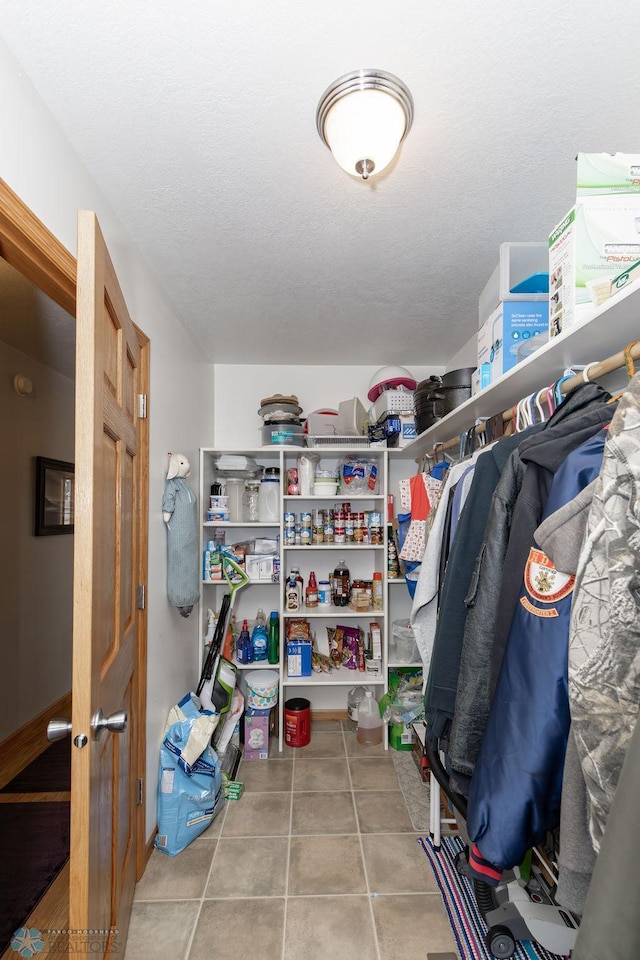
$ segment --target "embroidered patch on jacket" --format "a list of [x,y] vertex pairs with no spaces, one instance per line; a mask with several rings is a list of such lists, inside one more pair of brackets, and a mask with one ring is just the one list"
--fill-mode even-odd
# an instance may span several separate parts
[[[538,617],[558,617],[558,611],[553,605],[559,602],[572,592],[575,581],[575,576],[557,571],[552,562],[545,553],[531,547],[524,572],[524,586],[531,598],[524,596],[520,598],[520,602],[527,611]],[[546,606],[540,607],[533,604],[531,599]]]

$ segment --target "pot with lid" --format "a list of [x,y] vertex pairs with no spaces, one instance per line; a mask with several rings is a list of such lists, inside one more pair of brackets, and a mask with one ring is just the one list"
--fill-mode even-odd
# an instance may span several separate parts
[[471,379],[475,368],[461,368],[440,376],[432,376],[418,383],[414,397],[414,404],[417,434],[422,433],[440,419],[452,411],[471,396]]

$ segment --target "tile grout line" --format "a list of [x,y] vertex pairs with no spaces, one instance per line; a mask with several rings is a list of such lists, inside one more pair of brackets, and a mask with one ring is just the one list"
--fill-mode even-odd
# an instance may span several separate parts
[[347,763],[347,769],[349,780],[353,806],[356,820],[357,834],[361,857],[365,881],[367,898],[369,909],[375,951],[377,960],[380,960],[380,950],[373,908],[373,903],[365,857],[363,841],[360,826],[360,819],[356,803],[350,764],[350,759],[347,749],[347,742],[344,727],[343,729],[343,742]]
[[285,878],[284,895],[283,927],[282,932],[282,950],[281,954],[282,960],[285,960],[287,922],[289,891],[290,860],[293,811],[294,786],[295,776],[296,754],[294,749],[292,760],[292,773],[290,791],[290,803],[289,834],[287,840],[287,848]]
[[202,910],[208,885],[210,880],[219,848],[219,842],[222,836],[222,832],[229,807],[229,804],[234,801],[227,800],[221,813],[220,831],[215,841],[216,845],[212,857],[211,862],[202,891],[200,898],[193,898],[200,901],[191,933],[189,938],[184,956],[184,960],[188,960],[192,947]]

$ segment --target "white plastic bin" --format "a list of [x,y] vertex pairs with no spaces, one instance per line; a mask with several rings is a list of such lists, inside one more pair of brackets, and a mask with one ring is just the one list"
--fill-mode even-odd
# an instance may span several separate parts
[[[505,242],[500,245],[499,262],[479,298],[479,328],[491,314],[503,301],[548,301],[549,250],[547,242],[530,242]],[[544,288],[544,275],[538,278],[541,282],[539,286],[540,292],[522,292],[517,289],[520,284],[539,274],[546,275],[546,292]]]

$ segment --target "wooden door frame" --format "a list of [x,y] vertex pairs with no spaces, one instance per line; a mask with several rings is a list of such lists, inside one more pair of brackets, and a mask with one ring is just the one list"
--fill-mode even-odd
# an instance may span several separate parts
[[[23,275],[76,319],[76,293],[77,261],[73,256],[8,186],[0,177],[0,255]],[[147,668],[147,605],[137,617],[137,670],[134,696],[138,716],[139,734],[136,749],[134,779],[146,779],[146,690]],[[135,572],[138,584],[147,584],[148,561],[149,417],[139,422],[141,464],[140,491],[145,493],[139,505],[137,528],[138,548],[138,568]],[[145,831],[145,802],[136,806],[136,880],[141,877],[148,858]],[[147,336],[135,325],[140,351],[140,389],[148,395],[150,378],[150,344]],[[130,788],[135,789],[135,781]]]

